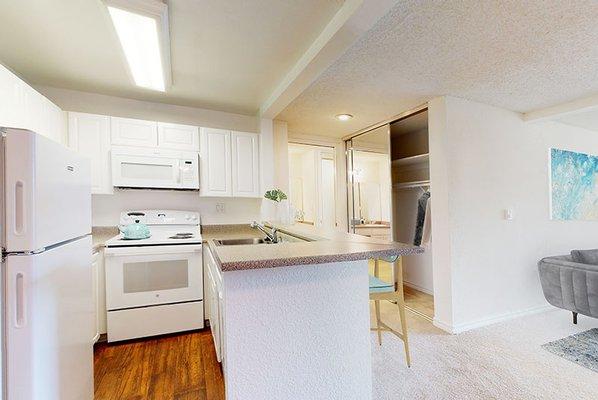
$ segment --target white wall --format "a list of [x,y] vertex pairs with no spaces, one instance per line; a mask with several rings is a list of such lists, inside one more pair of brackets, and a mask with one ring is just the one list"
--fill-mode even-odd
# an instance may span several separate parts
[[287,123],[283,121],[274,120],[273,125],[274,163],[275,167],[274,174],[274,185],[288,194],[289,192],[289,168],[288,145],[288,134]]
[[[134,190],[117,191],[112,195],[92,195],[92,222],[94,226],[114,226],[118,224],[120,212],[127,210],[144,209],[168,209],[197,211],[201,213],[202,219],[202,224],[228,224],[249,223],[254,220],[260,220],[260,199],[220,198],[211,198],[201,197],[195,192],[158,191]],[[216,203],[223,203],[225,209],[224,213],[216,213]]]
[[[434,254],[434,288],[436,304],[436,325],[457,332],[518,315],[543,309],[547,304],[543,297],[537,271],[537,261],[544,256],[569,253],[572,248],[597,248],[598,222],[556,221],[549,220],[549,148],[554,147],[595,153],[598,148],[598,133],[551,122],[525,123],[517,113],[453,97],[442,97],[430,101],[430,153]],[[502,217],[505,208],[513,208],[515,219],[509,222]]]

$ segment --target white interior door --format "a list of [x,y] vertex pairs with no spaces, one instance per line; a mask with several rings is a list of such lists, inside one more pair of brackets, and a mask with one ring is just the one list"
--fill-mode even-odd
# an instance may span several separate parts
[[336,216],[335,207],[336,209],[335,188],[336,184],[335,179],[335,164],[334,159],[328,158],[320,158],[320,188],[319,192],[320,194],[320,209],[319,211],[320,215],[319,222],[321,227],[334,228],[336,225]]
[[6,258],[6,329],[7,367],[6,376],[8,400],[77,400],[93,398],[93,366],[94,306],[92,297],[91,236],[86,237],[32,256],[11,255]]

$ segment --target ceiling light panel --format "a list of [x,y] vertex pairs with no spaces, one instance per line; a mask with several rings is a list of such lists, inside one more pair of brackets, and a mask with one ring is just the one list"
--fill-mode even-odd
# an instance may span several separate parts
[[159,91],[165,91],[170,84],[170,53],[168,29],[168,15],[166,5],[154,0],[143,1],[135,0],[107,0],[106,4],[121,45],[127,65],[134,82],[138,86]]

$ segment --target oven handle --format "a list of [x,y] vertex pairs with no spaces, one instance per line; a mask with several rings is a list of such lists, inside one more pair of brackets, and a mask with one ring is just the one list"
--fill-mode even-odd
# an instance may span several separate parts
[[[181,249],[182,246],[152,246],[132,248],[130,247],[125,247],[105,248],[104,253],[104,257],[120,257],[135,256],[156,255],[175,254],[179,255],[184,254],[202,253],[202,245],[197,245],[192,249]],[[163,247],[169,247],[166,249]]]

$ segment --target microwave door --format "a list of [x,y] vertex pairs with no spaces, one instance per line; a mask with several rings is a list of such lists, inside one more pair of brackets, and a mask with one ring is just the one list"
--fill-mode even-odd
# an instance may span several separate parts
[[176,189],[181,188],[181,173],[179,159],[156,157],[143,157],[119,155],[113,156],[113,185],[119,187],[146,188],[155,188]]

